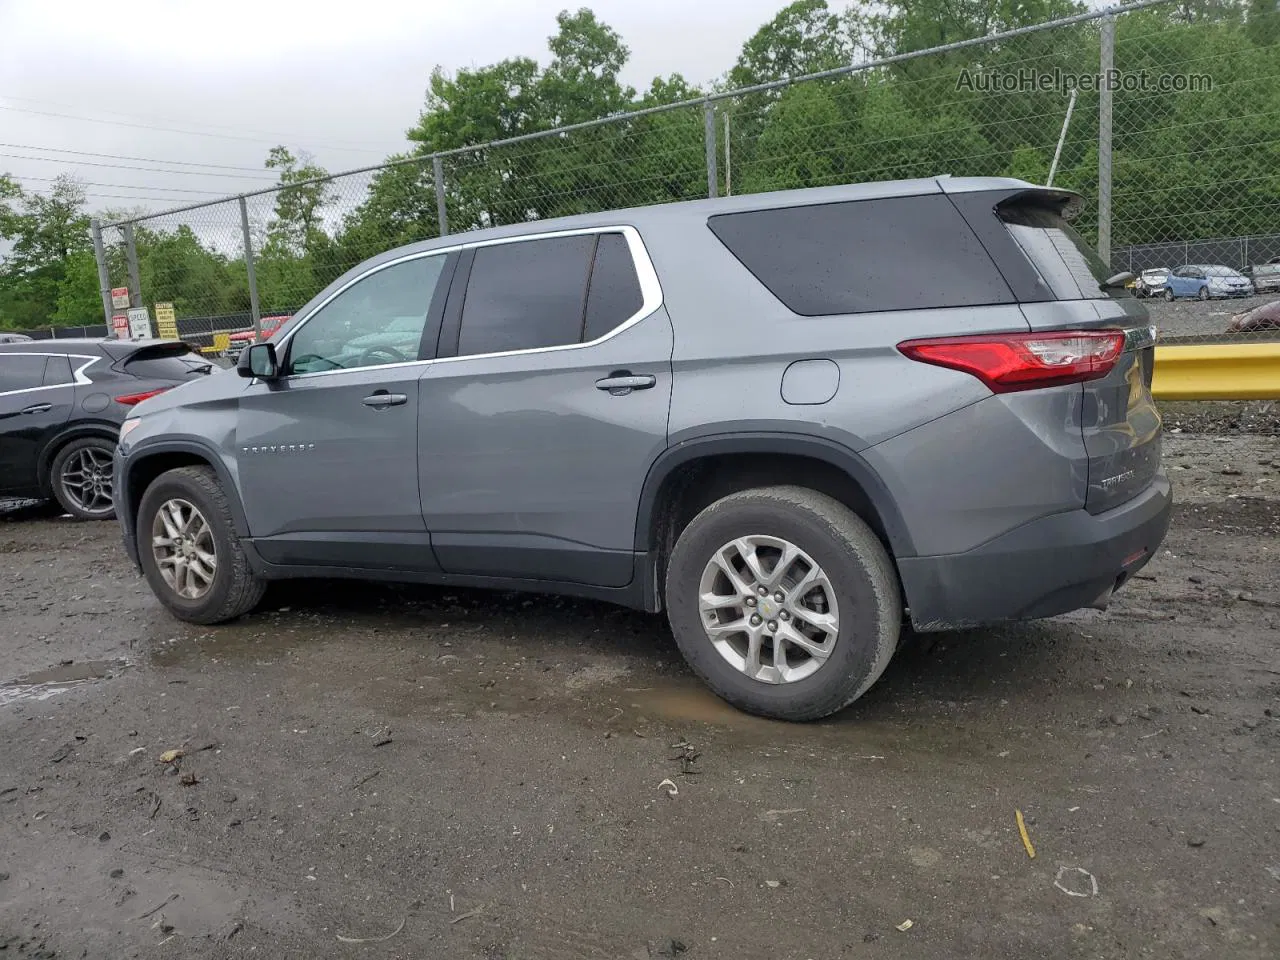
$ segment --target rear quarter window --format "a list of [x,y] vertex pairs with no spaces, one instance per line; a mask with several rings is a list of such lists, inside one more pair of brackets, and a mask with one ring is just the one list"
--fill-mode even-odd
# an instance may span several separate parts
[[812,316],[1006,303],[1015,301],[1009,287],[967,223],[945,195],[928,195],[760,210],[712,216],[707,225],[728,250],[793,313]]
[[1075,230],[1055,205],[1048,200],[1033,196],[1001,204],[997,209],[997,214],[1026,256],[1034,265],[1058,299],[1084,299],[1106,297],[1128,297],[1132,294],[1121,284],[1111,287],[1104,286],[1113,273],[1084,238]]

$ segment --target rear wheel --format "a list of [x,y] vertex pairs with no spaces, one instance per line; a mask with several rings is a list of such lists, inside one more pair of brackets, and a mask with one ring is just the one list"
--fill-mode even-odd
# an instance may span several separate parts
[[228,501],[212,470],[207,467],[185,467],[165,472],[147,488],[141,500],[137,520],[137,539],[143,572],[157,598],[179,619],[200,624],[213,624],[237,618],[255,607],[265,591],[265,582],[254,575],[236,533]]
[[113,486],[113,465],[115,446],[111,440],[98,437],[85,437],[70,442],[55,454],[50,466],[50,487],[55,498],[63,509],[75,518],[83,520],[104,520],[114,517]]
[[735,493],[705,508],[681,533],[668,565],[665,589],[668,617],[679,647],[694,671],[722,698],[749,713],[783,720],[812,721],[841,710],[864,693],[883,673],[896,648],[901,628],[901,608],[897,579],[888,553],[867,524],[838,500],[801,487],[778,486]]

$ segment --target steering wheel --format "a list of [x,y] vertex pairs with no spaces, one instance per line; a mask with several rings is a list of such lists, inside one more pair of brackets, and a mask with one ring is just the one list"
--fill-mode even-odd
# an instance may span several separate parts
[[408,362],[408,358],[395,348],[388,346],[381,346],[368,349],[361,356],[359,366],[370,366],[377,365],[381,362],[377,358],[381,356],[391,358],[390,362]]
[[[312,363],[317,361],[329,365],[328,369],[340,369],[343,365],[331,359],[315,354],[307,354],[291,359],[290,366],[294,371],[298,371],[300,367],[304,370]],[[307,370],[306,372],[315,372]]]

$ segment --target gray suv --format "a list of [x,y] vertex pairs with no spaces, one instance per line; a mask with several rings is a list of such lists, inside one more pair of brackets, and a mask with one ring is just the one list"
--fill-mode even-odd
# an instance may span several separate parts
[[906,623],[923,632],[1052,615],[1105,603],[1158,549],[1170,520],[1171,488],[1160,468],[1161,422],[1150,395],[1154,334],[1145,312],[1068,224],[1080,198],[1015,180],[937,177],[691,202],[501,227],[414,244],[379,255],[340,277],[269,339],[244,351],[237,371],[191,383],[141,404],[123,427],[114,470],[126,550],[163,604],[182,620],[211,625],[251,611],[270,579],[348,577],[556,592],[602,599],[665,614],[688,664],[722,697],[748,712],[792,720],[818,719],[851,704],[883,673]]

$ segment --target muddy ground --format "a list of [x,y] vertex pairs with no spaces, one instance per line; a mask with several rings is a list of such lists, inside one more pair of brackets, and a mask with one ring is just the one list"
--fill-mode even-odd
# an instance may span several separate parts
[[[587,602],[435,589],[316,584],[274,588],[261,612],[221,629],[195,629],[168,618],[123,558],[114,524],[77,524],[43,508],[22,508],[0,519],[0,679],[0,793],[0,957],[116,957],[686,958],[1276,958],[1280,941],[1280,439],[1263,433],[1197,434],[1192,415],[1166,445],[1179,503],[1166,548],[1106,613],[911,640],[867,697],[831,721],[802,727],[739,715],[706,693],[684,667],[661,619]],[[1015,811],[1023,812],[1035,859],[1020,840]]]

